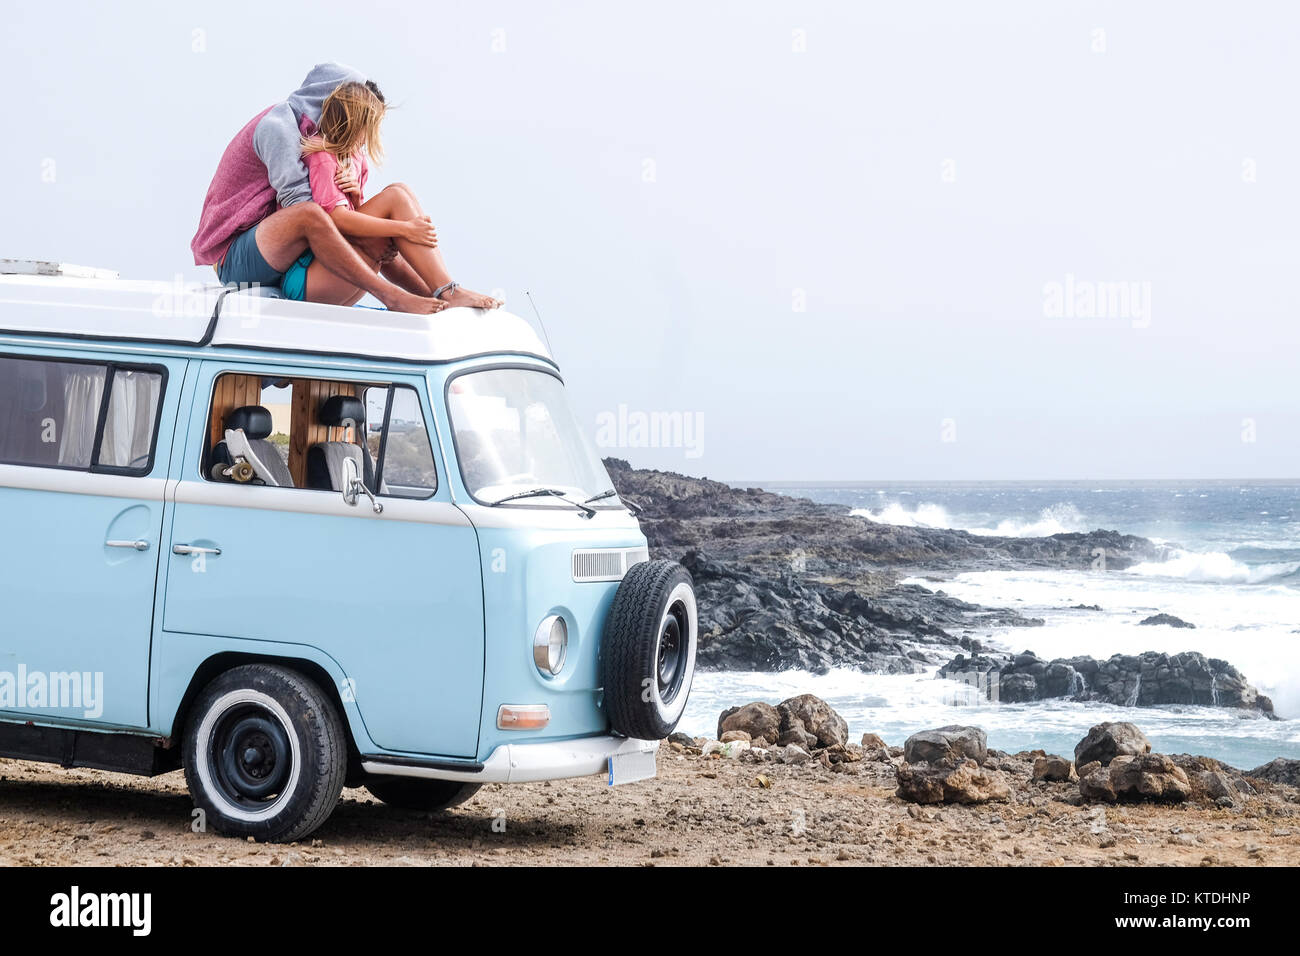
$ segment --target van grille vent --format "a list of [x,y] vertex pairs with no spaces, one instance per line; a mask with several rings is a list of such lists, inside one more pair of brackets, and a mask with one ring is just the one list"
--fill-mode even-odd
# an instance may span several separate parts
[[632,565],[649,560],[648,548],[643,547],[638,548],[598,549],[575,550],[572,555],[573,577],[574,582],[599,582],[620,581]]

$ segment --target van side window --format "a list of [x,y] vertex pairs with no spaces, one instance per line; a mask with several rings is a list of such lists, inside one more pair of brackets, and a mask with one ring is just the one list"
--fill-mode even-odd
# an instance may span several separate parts
[[163,385],[161,372],[123,367],[110,363],[66,362],[35,358],[0,357],[0,463],[145,475],[151,470]]
[[417,392],[408,386],[371,386],[366,389],[367,429],[366,439],[370,454],[375,460],[381,495],[421,499],[431,497],[437,490],[437,473],[428,431]]
[[208,453],[201,473],[208,479],[341,493],[348,459],[372,493],[391,497],[428,498],[436,492],[437,478],[431,443],[417,391],[410,387],[308,378],[272,378],[244,372],[226,372],[215,379],[210,410]]

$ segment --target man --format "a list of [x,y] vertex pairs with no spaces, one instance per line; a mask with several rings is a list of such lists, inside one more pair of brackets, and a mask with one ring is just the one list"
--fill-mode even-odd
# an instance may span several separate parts
[[373,264],[392,258],[391,243],[379,243],[366,248],[370,263],[339,232],[327,213],[312,200],[308,172],[301,158],[301,137],[315,131],[324,99],[343,82],[367,82],[358,71],[334,62],[314,66],[294,95],[258,114],[238,133],[225,150],[205,198],[198,230],[191,244],[196,265],[213,265],[222,284],[258,284],[278,286],[284,273],[309,248],[325,268],[356,287],[371,293],[390,310],[415,313],[432,313],[446,306],[416,282],[409,282],[410,289],[400,288],[376,274]]

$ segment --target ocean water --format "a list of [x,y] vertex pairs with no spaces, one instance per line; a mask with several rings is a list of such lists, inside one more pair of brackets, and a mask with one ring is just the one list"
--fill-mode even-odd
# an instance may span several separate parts
[[[829,503],[882,523],[964,529],[974,534],[1032,536],[1105,528],[1145,536],[1169,546],[1170,558],[1120,571],[1071,570],[964,573],[940,582],[915,578],[914,582],[982,605],[1010,607],[1046,621],[1043,627],[974,630],[985,644],[1012,651],[1030,650],[1046,658],[1084,654],[1102,658],[1118,653],[1197,651],[1229,661],[1274,702],[1280,720],[1274,721],[1225,709],[1187,706],[1151,708],[1057,701],[1011,705],[982,701],[974,690],[927,673],[908,676],[873,675],[843,668],[821,676],[792,670],[775,674],[740,672],[698,674],[681,729],[689,733],[713,735],[719,710],[757,698],[774,702],[797,693],[813,693],[826,699],[848,720],[852,738],[871,730],[895,745],[917,730],[953,723],[974,723],[988,730],[990,747],[1011,751],[1038,747],[1068,755],[1090,726],[1104,720],[1132,720],[1144,730],[1158,752],[1205,754],[1246,770],[1278,756],[1300,758],[1300,484],[1217,482],[1190,483],[1026,483],[880,484],[853,486],[767,486],[772,490]],[[1137,625],[1142,618],[1161,611],[1197,625],[1195,629]],[[1079,604],[1100,606],[1099,611],[1073,609]]]

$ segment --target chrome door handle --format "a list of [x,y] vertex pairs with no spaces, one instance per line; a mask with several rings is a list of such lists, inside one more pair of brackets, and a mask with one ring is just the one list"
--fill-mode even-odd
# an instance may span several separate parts
[[197,546],[193,546],[186,544],[175,544],[172,549],[173,554],[178,555],[194,555],[201,554],[218,556],[222,553],[220,548],[210,548]]
[[105,542],[107,547],[120,548],[128,548],[143,552],[149,550],[150,544],[147,540],[109,540]]

